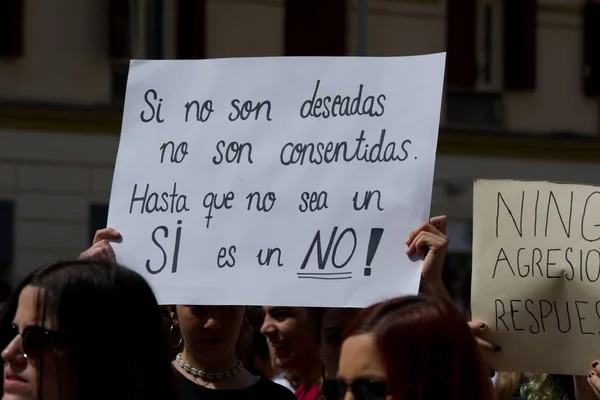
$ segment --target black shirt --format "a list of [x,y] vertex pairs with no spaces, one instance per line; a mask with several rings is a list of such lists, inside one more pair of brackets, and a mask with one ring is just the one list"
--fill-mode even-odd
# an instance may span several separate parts
[[175,373],[175,383],[180,394],[181,400],[277,400],[296,400],[294,393],[282,386],[267,379],[261,378],[254,384],[248,388],[235,390],[219,390],[211,389],[198,385],[187,378],[177,371]]

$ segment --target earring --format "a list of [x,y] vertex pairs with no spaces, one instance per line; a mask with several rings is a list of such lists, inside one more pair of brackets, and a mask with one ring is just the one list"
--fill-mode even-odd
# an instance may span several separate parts
[[[183,339],[181,333],[182,332],[177,332],[176,325],[172,324],[169,331],[169,338],[171,343],[173,347],[177,349],[178,348],[182,345]],[[173,339],[174,337],[174,333],[178,333],[179,339],[176,343]]]

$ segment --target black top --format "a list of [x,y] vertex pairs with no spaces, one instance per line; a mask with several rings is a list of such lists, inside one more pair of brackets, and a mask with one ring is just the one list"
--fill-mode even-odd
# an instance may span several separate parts
[[198,385],[187,378],[177,371],[175,373],[175,383],[180,394],[181,400],[262,400],[266,399],[271,400],[296,400],[295,394],[288,389],[267,379],[261,378],[254,384],[248,388],[236,390],[219,390],[211,389]]

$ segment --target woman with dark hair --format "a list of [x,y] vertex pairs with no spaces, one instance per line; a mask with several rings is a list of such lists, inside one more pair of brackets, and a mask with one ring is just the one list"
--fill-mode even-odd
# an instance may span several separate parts
[[[295,307],[264,307],[266,316],[261,331],[267,337],[269,345],[272,349],[276,366],[288,372],[296,373],[300,378],[300,384],[295,392],[299,400],[314,400],[320,397],[320,386],[325,375],[335,373],[336,368],[331,365],[337,363],[340,341],[335,339],[335,333],[344,330],[348,320],[348,314],[352,315],[355,310],[324,309]],[[407,256],[416,256],[423,259],[421,289],[424,293],[445,298],[450,298],[442,281],[442,272],[448,241],[445,234],[446,216],[437,216],[420,225],[411,232],[405,242]],[[329,341],[323,342],[323,338]]]
[[[172,364],[175,374],[175,383],[183,400],[240,399],[247,400],[257,399],[294,400],[294,394],[282,386],[263,378],[254,375],[244,368],[239,358],[237,344],[243,339],[244,327],[246,323],[246,306],[237,306],[181,305],[169,305],[170,320],[169,333],[172,346],[178,350]],[[120,234],[113,229],[107,228],[97,232],[92,247],[81,254],[81,258],[114,259],[114,253],[108,241],[120,239]]]
[[80,261],[57,262],[38,269],[26,277],[16,289],[0,316],[0,328],[3,350],[1,354],[4,362],[4,399],[19,400],[39,399],[50,400],[121,400],[177,399],[166,341],[163,334],[161,317],[156,298],[146,281],[136,272],[114,264],[100,261]]
[[482,362],[476,341],[464,318],[451,304],[443,300],[409,296],[376,304],[362,311],[352,322],[346,332],[341,353],[338,378],[324,381],[323,390],[326,400],[337,400],[352,398],[356,400],[376,400],[380,399],[403,400],[489,400],[494,398],[489,368]]

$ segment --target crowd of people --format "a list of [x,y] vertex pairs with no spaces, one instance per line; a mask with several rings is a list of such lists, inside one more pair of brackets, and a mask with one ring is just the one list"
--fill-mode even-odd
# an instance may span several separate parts
[[257,306],[159,305],[151,288],[142,276],[127,267],[118,265],[110,243],[120,239],[120,234],[110,227],[97,232],[92,245],[75,260],[58,262],[38,268],[17,285],[2,307],[0,326],[4,362],[3,400],[85,400],[126,399],[201,400],[220,399],[431,400],[506,400],[514,397],[533,400],[568,399],[600,399],[600,364],[590,359],[590,375],[582,377],[505,373],[495,373],[485,361],[503,349],[485,339],[489,330],[486,321],[470,321],[453,305],[441,278],[448,241],[445,233],[445,217],[435,217],[412,231],[405,243],[407,255],[419,255],[423,259],[420,295],[395,298],[361,309],[306,308],[271,305]]

